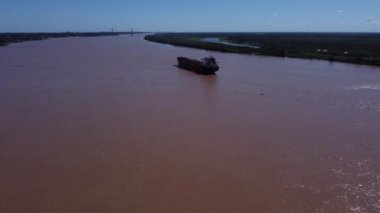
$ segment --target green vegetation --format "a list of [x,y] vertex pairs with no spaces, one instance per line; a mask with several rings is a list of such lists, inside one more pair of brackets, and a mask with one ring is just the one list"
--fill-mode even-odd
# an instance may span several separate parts
[[27,41],[38,40],[42,40],[50,38],[71,37],[85,37],[106,36],[113,36],[123,34],[128,34],[130,33],[118,32],[100,32],[88,33],[70,32],[67,32],[63,33],[0,33],[0,46],[5,46],[11,43]]
[[[376,65],[380,67],[380,34],[374,33],[166,33],[164,34],[158,34],[145,37],[146,40],[156,42],[194,48],[225,52],[274,56],[315,59],[346,62],[358,64]],[[218,39],[222,42],[214,42],[206,41],[205,38],[211,38]]]

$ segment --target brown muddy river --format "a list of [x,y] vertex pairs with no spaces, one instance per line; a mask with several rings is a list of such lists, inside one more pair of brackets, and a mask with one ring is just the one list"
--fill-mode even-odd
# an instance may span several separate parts
[[14,44],[0,49],[0,212],[9,213],[81,213],[85,212],[114,213],[124,212],[139,213],[234,213],[261,212],[380,212],[380,68],[322,61],[214,53],[222,68],[216,76],[204,76],[181,70],[174,66],[178,55],[196,58],[207,56],[210,52],[147,42],[140,37],[119,36],[91,38],[67,38]]

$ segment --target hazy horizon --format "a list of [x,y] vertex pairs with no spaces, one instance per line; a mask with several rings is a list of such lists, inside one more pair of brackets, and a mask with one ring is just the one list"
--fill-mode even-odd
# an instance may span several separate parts
[[113,0],[109,1],[99,0],[86,0],[78,2],[73,0],[60,1],[36,0],[32,2],[25,0],[4,0],[0,9],[0,32],[88,32],[110,31],[113,27],[114,31],[128,31],[132,28],[137,31],[152,32],[277,32],[372,32],[380,32],[380,16],[376,15],[380,6],[380,2],[375,0],[352,1],[338,0],[331,2],[327,0],[309,1],[293,0],[289,1],[269,0],[265,1],[261,0],[254,1],[242,0],[232,2],[225,0],[213,0],[205,2],[198,0],[192,0],[184,2],[165,0],[154,1],[150,0],[142,0],[138,1],[132,0]]
[[[346,34],[344,33],[351,34],[380,34],[380,32],[376,32],[354,31],[350,32],[346,31],[329,31],[331,32],[325,31],[132,31],[135,33],[206,33],[216,34],[223,33],[258,33],[256,34],[265,33],[271,33],[275,34],[277,33],[281,34],[281,33],[310,34],[316,33],[317,34]],[[16,33],[14,34],[33,33],[86,33],[106,33],[110,32],[110,30],[106,31],[106,30],[102,31],[33,31],[5,32],[0,32],[0,34],[11,34]],[[130,31],[126,30],[124,31],[114,31],[114,33],[129,33]]]

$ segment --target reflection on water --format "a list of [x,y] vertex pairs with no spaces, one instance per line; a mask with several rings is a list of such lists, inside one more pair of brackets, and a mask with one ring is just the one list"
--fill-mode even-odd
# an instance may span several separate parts
[[380,68],[320,61],[219,53],[212,53],[220,63],[221,69],[216,75],[203,76],[175,67],[176,57],[183,55],[193,58],[202,58],[208,55],[207,51],[176,47],[148,42],[137,36],[91,38],[68,38],[16,44],[0,49],[0,212],[244,212],[380,212],[380,163],[379,158],[380,96],[377,82],[380,82]]
[[200,78],[203,85],[205,89],[205,91],[211,91],[216,89],[217,85],[218,78],[217,74],[213,75],[208,75],[201,78]]
[[350,88],[353,90],[380,90],[380,83],[378,84],[368,84],[353,86]]

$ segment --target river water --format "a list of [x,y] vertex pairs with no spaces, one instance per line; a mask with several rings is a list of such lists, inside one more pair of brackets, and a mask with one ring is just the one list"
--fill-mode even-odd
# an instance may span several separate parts
[[176,47],[144,41],[142,37],[119,36],[90,38],[66,38],[15,44],[0,49],[0,212],[56,212],[142,212],[184,213],[277,212],[380,212],[380,68],[322,61],[219,53],[213,53],[222,68],[215,76],[202,76],[175,67],[177,56],[200,58],[210,55],[207,51]]
[[217,43],[231,46],[246,47],[257,49],[258,49],[262,48],[257,44],[258,45],[244,44],[240,44],[228,42],[229,41],[224,41],[219,38],[218,38],[208,37],[210,38],[206,38],[202,39],[202,41],[210,43]]

